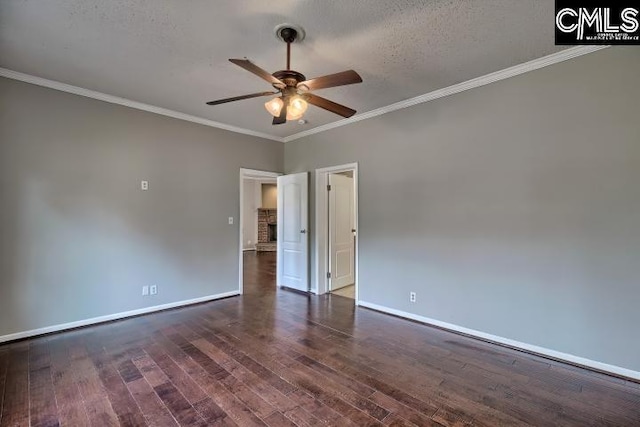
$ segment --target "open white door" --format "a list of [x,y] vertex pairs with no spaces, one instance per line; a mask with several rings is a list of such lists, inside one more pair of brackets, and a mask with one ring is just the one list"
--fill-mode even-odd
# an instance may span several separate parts
[[354,258],[355,248],[354,235],[355,229],[354,222],[354,181],[351,177],[335,174],[329,174],[329,183],[330,187],[329,196],[329,257],[330,289],[334,290],[354,284]]
[[308,257],[308,173],[303,173],[281,176],[277,178],[278,187],[277,240],[277,285],[307,292],[309,288]]

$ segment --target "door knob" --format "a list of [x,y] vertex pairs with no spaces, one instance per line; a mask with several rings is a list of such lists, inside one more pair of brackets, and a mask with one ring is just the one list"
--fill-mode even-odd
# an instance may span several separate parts
[[305,234],[306,233],[306,229],[304,229],[300,230],[301,235],[302,234]]
[[351,232],[355,233],[356,231],[356,229],[352,229]]

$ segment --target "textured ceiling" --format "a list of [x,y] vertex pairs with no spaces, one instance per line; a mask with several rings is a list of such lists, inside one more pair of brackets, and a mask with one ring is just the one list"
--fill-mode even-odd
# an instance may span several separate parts
[[273,27],[284,22],[298,23],[307,31],[306,40],[292,46],[292,67],[309,78],[354,68],[363,78],[363,84],[320,90],[318,94],[353,108],[362,113],[550,54],[561,50],[554,42],[554,0],[397,0],[389,1],[355,0],[348,1],[304,0],[267,1],[259,0],[0,0],[0,67],[73,85],[280,137],[288,136],[342,118],[311,106],[305,116],[309,124],[289,123],[275,127],[262,104],[269,98],[258,98],[217,106],[206,106],[205,101],[271,89],[267,83],[230,63],[226,59],[246,57],[270,72],[285,68],[285,45],[273,36]]

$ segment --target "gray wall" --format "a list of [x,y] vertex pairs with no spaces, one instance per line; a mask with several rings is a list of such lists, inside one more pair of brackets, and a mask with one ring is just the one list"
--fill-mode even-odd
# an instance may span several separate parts
[[[640,308],[640,117],[638,113],[640,62],[640,49],[612,48],[470,91],[301,139],[285,145],[285,172],[290,173],[353,162],[359,162],[360,296],[361,300],[590,359],[640,371]],[[409,291],[417,291],[417,303],[409,303]]]
[[[232,133],[14,81],[0,78],[0,335],[235,290],[238,286],[239,167],[275,171],[282,171],[283,147],[280,143]],[[157,296],[141,297],[141,287],[153,284],[160,288]],[[150,181],[150,189],[145,192],[139,190],[142,178]],[[235,225],[228,225],[228,216],[236,218]]]

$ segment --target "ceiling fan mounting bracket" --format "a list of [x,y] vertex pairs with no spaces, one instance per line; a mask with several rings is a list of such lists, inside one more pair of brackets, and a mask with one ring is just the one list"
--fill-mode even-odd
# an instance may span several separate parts
[[283,23],[279,25],[274,28],[274,33],[276,37],[283,42],[288,43],[298,43],[303,41],[305,37],[305,33],[304,29],[300,26],[296,24]]

